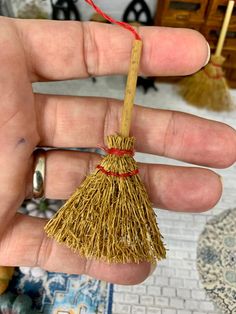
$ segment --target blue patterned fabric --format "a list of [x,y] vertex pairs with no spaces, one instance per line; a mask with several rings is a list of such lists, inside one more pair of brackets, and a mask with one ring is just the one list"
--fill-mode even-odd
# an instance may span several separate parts
[[236,236],[236,230],[235,226],[236,222],[236,209],[230,209],[216,216],[207,222],[198,242],[197,259],[197,265],[202,283],[209,297],[223,314],[231,314],[236,313]]
[[84,275],[69,275],[62,273],[45,272],[43,276],[36,277],[31,274],[24,274],[17,268],[13,278],[12,279],[8,290],[16,294],[24,294],[30,296],[33,302],[33,306],[39,313],[52,314],[98,314],[111,314],[112,310],[112,305],[113,285],[102,281],[96,280]]

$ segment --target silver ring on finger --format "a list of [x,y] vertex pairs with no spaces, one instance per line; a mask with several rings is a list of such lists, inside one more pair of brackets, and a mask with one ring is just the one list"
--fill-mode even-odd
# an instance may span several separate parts
[[36,149],[34,153],[34,162],[33,179],[32,188],[33,194],[33,198],[42,198],[44,197],[45,185],[46,164],[46,151],[42,149]]

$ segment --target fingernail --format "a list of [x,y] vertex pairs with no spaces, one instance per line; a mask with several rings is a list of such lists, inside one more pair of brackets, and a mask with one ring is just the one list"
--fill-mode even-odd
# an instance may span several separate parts
[[211,56],[211,49],[209,44],[207,41],[208,52],[207,59],[204,65],[205,66],[208,64]]
[[157,265],[158,264],[154,263],[150,265],[150,268],[149,277],[153,274],[157,266]]

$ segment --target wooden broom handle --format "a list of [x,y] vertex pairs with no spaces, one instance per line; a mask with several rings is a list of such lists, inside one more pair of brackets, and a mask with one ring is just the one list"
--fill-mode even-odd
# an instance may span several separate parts
[[123,106],[121,124],[120,135],[125,136],[123,137],[128,137],[130,132],[131,122],[132,116],[132,112],[134,101],[136,89],[138,74],[140,60],[141,56],[142,46],[142,41],[140,40],[135,40],[133,44],[133,46],[132,50],[129,70],[128,75],[124,100],[124,104]]
[[223,24],[220,34],[220,35],[217,46],[215,54],[217,56],[221,56],[222,51],[223,47],[227,32],[230,21],[232,14],[234,6],[234,3],[235,1],[230,0],[228,3],[227,9]]

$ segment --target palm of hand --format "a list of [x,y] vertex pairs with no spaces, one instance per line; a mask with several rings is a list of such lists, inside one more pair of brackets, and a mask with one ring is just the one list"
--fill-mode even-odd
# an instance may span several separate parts
[[[43,229],[46,222],[42,219],[24,216],[16,213],[24,199],[32,196],[32,184],[33,152],[36,146],[71,147],[93,147],[104,144],[105,136],[116,132],[119,126],[121,107],[121,101],[101,98],[75,97],[33,94],[31,82],[42,80],[60,80],[91,75],[120,74],[127,73],[132,39],[124,31],[112,26],[69,22],[29,21],[22,21],[0,18],[0,43],[1,47],[0,58],[1,69],[0,78],[1,113],[0,118],[0,144],[1,148],[0,161],[1,168],[0,177],[0,226],[1,230],[0,247],[0,264],[5,265],[40,266],[48,270],[75,273],[85,273],[98,278],[120,283],[138,283],[146,278],[150,270],[149,263],[119,265],[109,265],[96,261],[87,261],[63,246],[57,244],[45,236]],[[166,156],[205,166],[222,168],[231,165],[236,159],[236,138],[235,131],[223,124],[198,118],[187,114],[135,107],[132,133],[137,139],[137,151]],[[207,169],[199,168],[140,164],[140,171],[153,203],[159,207],[179,211],[202,211],[214,206],[222,192],[221,181],[217,174]],[[144,41],[144,49],[141,67],[142,73],[146,75],[178,75],[189,74],[199,69],[206,61],[207,47],[205,41],[199,34],[188,30],[178,30],[151,28],[142,28],[140,31]],[[100,159],[94,154],[60,151],[47,152],[46,197],[50,198],[67,199]]]

